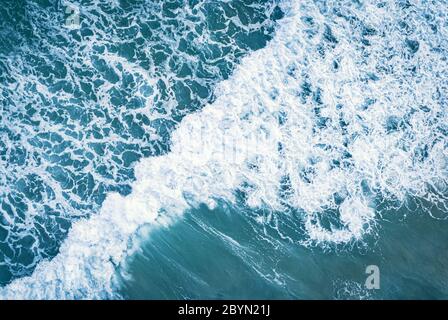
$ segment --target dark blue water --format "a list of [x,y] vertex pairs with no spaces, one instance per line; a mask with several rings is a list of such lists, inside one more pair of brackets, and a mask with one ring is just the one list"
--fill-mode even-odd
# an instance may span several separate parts
[[[116,192],[125,195],[131,191],[130,183],[134,178],[133,165],[141,158],[163,154],[169,151],[170,133],[184,116],[213,100],[213,88],[219,81],[227,78],[242,56],[265,45],[270,38],[276,21],[283,15],[273,1],[83,1],[73,2],[70,7],[61,1],[17,1],[3,0],[0,11],[0,136],[1,173],[0,179],[0,283],[5,284],[17,277],[29,275],[41,260],[55,256],[73,221],[98,211],[107,193]],[[77,9],[80,13],[79,26],[67,29],[66,22]]]

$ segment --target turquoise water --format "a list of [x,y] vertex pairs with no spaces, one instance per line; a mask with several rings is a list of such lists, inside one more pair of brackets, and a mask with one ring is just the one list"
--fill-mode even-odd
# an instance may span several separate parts
[[[251,221],[247,212],[224,204],[212,212],[204,206],[190,211],[179,221],[171,227],[145,231],[146,237],[139,250],[127,262],[125,274],[118,277],[123,297],[134,299],[353,299],[448,299],[448,272],[446,268],[448,261],[448,236],[445,231],[448,225],[446,220],[439,221],[431,218],[420,208],[411,213],[407,210],[389,210],[390,220],[381,222],[375,234],[358,244],[324,249],[318,247],[308,248],[298,245],[304,236],[291,220],[284,227],[283,238],[276,235],[274,230],[267,230]],[[378,265],[380,272],[380,289],[367,289],[364,284],[368,276],[365,269],[370,265]]]
[[[54,0],[0,0],[0,298],[59,299],[251,299],[448,299],[447,249],[448,185],[448,5],[447,1],[405,0],[370,1],[272,0],[84,0],[69,2]],[[378,267],[380,289],[369,289],[365,284],[368,266]]]

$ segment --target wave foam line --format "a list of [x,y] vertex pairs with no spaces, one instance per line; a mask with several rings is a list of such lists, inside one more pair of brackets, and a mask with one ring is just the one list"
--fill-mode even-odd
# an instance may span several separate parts
[[[136,167],[136,181],[129,196],[109,194],[99,214],[75,223],[56,258],[39,264],[32,276],[16,280],[0,291],[1,298],[67,299],[78,298],[115,298],[113,278],[116,268],[129,252],[134,234],[143,224],[168,225],[190,207],[203,202],[213,208],[217,199],[236,201],[236,190],[244,194],[247,206],[255,208],[263,207],[286,214],[291,207],[301,212],[309,241],[315,243],[344,243],[362,238],[370,230],[376,215],[373,195],[380,194],[383,198],[404,201],[407,195],[426,197],[446,208],[447,170],[447,115],[445,111],[448,74],[443,52],[446,48],[446,7],[414,1],[409,8],[398,2],[364,1],[364,5],[348,1],[330,2],[297,1],[291,4],[274,38],[266,47],[245,58],[231,78],[221,83],[217,91],[217,100],[198,113],[186,116],[173,135],[172,152],[166,155],[142,160]],[[318,218],[334,209],[339,213],[339,226],[324,227]],[[409,29],[404,31],[399,27],[406,16]],[[429,23],[423,12],[434,15]]]

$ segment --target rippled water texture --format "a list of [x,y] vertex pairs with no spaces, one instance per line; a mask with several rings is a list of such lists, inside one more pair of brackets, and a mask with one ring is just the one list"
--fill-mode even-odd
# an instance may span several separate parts
[[[69,31],[60,25],[66,17],[62,6],[27,2],[14,11],[12,2],[0,10],[11,22],[2,22],[2,127],[2,231],[3,283],[17,279],[0,289],[1,297],[58,298],[189,297],[249,297],[264,289],[267,297],[375,298],[363,286],[365,263],[382,264],[387,288],[375,297],[446,297],[446,258],[442,256],[448,205],[448,115],[446,111],[448,86],[448,2],[423,0],[353,1],[285,0],[277,3],[262,1],[119,2],[81,4],[82,29]],[[202,269],[218,251],[229,281],[222,284]],[[253,290],[239,291],[244,283],[253,283]],[[410,264],[422,271],[406,273]],[[332,285],[325,288],[319,278]]]
[[[0,9],[0,209],[0,283],[5,284],[13,278],[28,275],[42,258],[51,258],[56,254],[73,221],[98,211],[107,193],[115,191],[126,196],[130,191],[130,182],[134,179],[133,164],[141,158],[163,154],[169,150],[170,133],[184,116],[213,100],[213,87],[219,81],[227,78],[241,57],[248,52],[263,47],[273,32],[273,22],[283,15],[273,1],[78,1],[69,5],[60,1],[43,1],[3,0]],[[65,24],[72,13],[72,8],[80,8],[80,29],[66,29]]]

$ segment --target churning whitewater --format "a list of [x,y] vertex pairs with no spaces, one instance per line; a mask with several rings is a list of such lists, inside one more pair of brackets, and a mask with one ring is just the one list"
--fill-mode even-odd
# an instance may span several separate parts
[[[448,86],[448,3],[444,1],[319,1],[306,0],[279,2],[284,16],[277,24],[273,39],[262,48],[241,59],[230,77],[219,82],[213,90],[215,97],[199,111],[185,115],[171,134],[169,151],[161,155],[141,158],[135,167],[135,180],[128,195],[110,191],[97,213],[74,221],[55,258],[40,261],[31,275],[15,279],[0,290],[1,298],[65,299],[119,298],[114,276],[124,260],[138,248],[137,232],[145,225],[166,226],[176,222],[187,209],[205,204],[212,209],[222,201],[236,204],[241,198],[245,207],[252,209],[265,209],[263,214],[254,217],[256,223],[275,229],[279,237],[285,237],[281,221],[294,219],[303,228],[304,238],[297,246],[336,246],[361,241],[368,234],[374,233],[383,216],[382,203],[392,203],[397,207],[406,206],[408,198],[425,199],[447,214],[448,118],[446,110]],[[140,70],[141,80],[147,77],[146,71]],[[156,78],[146,80],[155,84]]]

